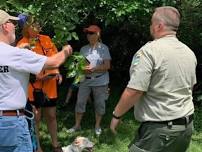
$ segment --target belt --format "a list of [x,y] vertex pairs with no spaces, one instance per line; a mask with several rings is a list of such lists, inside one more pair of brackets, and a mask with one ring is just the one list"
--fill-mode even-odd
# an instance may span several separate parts
[[88,79],[93,79],[101,77],[101,76],[105,74],[100,74],[102,75],[92,76],[93,77],[87,76],[84,78]]
[[0,116],[20,116],[24,115],[24,109],[20,109],[16,110],[0,110]]
[[167,121],[147,121],[142,123],[150,123],[148,122],[153,123],[165,124],[170,125],[186,125],[192,122],[194,117],[193,115],[194,114],[190,115],[189,116],[176,119]]

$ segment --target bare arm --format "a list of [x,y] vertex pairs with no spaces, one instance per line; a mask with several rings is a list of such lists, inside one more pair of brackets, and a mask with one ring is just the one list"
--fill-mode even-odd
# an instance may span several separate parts
[[66,58],[72,54],[72,47],[69,45],[65,45],[67,46],[64,46],[62,50],[56,54],[52,56],[48,57],[47,61],[46,61],[44,66],[43,69],[43,70],[46,69],[52,69],[57,68],[64,62]]
[[136,102],[137,102],[142,95],[143,93],[143,91],[141,91],[129,88],[126,88],[123,93],[116,107],[115,108],[114,112],[116,115],[117,116],[121,116],[127,112],[130,108],[134,106]]
[[103,64],[97,66],[92,70],[95,72],[105,72],[109,70],[111,65],[110,61],[112,60],[104,60]]
[[[119,117],[126,113],[129,109],[135,105],[135,104],[143,94],[145,92],[129,88],[126,88],[122,94],[122,95],[118,103],[115,108],[114,113],[115,116]],[[119,119],[113,118],[112,118],[110,127],[112,131],[112,132],[116,133],[116,130],[115,130],[119,122]]]
[[102,62],[104,63],[95,67],[93,67],[90,65],[86,66],[85,68],[85,72],[88,74],[95,72],[105,72],[109,70],[111,66],[111,60],[105,60]]

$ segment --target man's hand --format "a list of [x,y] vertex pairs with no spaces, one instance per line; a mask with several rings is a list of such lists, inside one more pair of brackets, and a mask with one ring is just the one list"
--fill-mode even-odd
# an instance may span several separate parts
[[63,46],[62,52],[63,50],[65,54],[65,56],[66,58],[71,55],[73,51],[71,50],[73,50],[71,46],[72,45],[67,45]]
[[110,126],[111,131],[115,134],[117,134],[117,133],[116,129],[119,123],[120,123],[120,119],[112,118]]

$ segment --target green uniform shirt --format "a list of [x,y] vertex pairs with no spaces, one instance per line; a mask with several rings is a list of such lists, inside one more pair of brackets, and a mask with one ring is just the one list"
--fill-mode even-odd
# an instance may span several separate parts
[[196,77],[195,70],[197,62],[196,58],[194,54],[186,45],[181,42],[174,36],[169,35],[153,41],[146,44],[134,55],[130,70],[130,80],[128,83],[127,87],[143,91],[145,92],[139,101],[135,105],[135,109],[134,111],[136,119],[141,122],[148,121],[162,121],[171,120],[193,114],[194,110],[192,99],[192,91],[193,87],[196,82]]

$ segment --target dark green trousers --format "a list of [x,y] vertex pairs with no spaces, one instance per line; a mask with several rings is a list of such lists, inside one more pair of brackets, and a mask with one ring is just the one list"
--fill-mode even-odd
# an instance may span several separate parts
[[188,148],[190,143],[193,130],[193,120],[192,122],[186,125],[172,125],[156,123],[149,122],[143,123],[140,126],[136,134],[136,138],[133,140],[129,146],[129,152],[185,152]]

